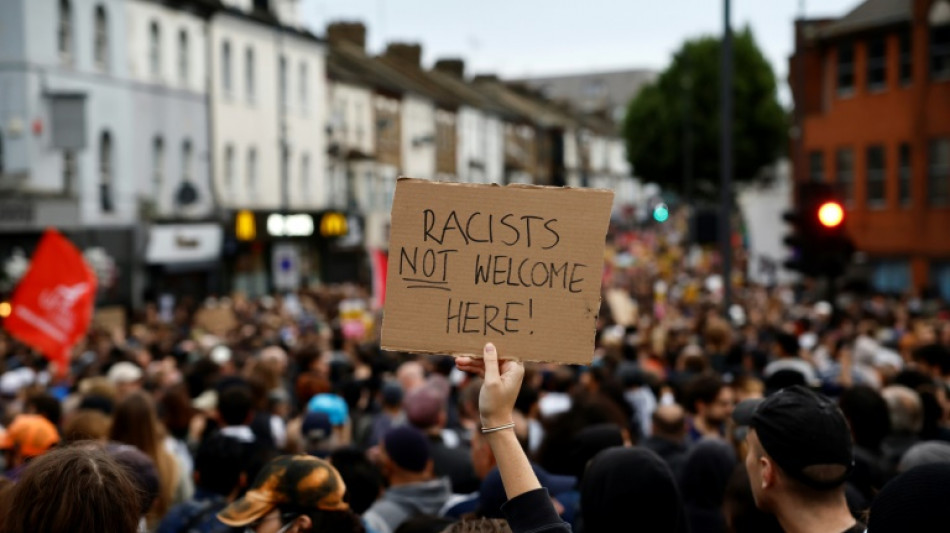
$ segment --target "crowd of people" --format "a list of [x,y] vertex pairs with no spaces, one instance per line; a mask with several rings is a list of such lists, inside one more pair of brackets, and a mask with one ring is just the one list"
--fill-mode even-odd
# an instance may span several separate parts
[[[0,331],[0,448],[4,452],[0,487],[0,532],[254,532],[359,531],[390,533],[455,531],[864,532],[939,530],[940,499],[950,478],[950,312],[938,303],[879,295],[846,296],[833,303],[805,298],[784,286],[758,286],[738,279],[732,306],[724,310],[714,261],[684,248],[670,234],[613,233],[605,271],[605,293],[591,365],[523,364],[487,345],[483,360],[380,351],[378,340],[380,313],[353,313],[353,302],[369,302],[370,296],[357,286],[325,287],[277,296],[180,301],[171,311],[151,304],[122,327],[95,327],[74,350],[67,374],[54,373],[44,357]],[[227,310],[224,329],[200,314]]]

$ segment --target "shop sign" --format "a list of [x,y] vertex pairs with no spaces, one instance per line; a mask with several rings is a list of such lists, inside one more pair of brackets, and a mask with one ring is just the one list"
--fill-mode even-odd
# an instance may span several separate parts
[[267,230],[269,235],[273,237],[308,237],[313,235],[314,231],[314,224],[312,216],[308,214],[294,214],[290,215],[272,214],[267,217]]

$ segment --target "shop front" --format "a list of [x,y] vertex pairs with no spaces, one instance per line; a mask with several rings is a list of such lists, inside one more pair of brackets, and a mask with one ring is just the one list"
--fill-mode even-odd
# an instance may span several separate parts
[[364,266],[365,260],[362,236],[362,218],[335,211],[305,212],[259,212],[245,210],[234,213],[225,240],[225,260],[229,289],[253,298],[274,292],[293,291],[302,288],[314,287],[326,283],[360,282],[369,278]]
[[224,232],[220,225],[213,223],[182,223],[180,224],[155,224],[148,229],[145,255],[146,273],[146,285],[145,292],[147,300],[159,299],[167,295],[188,295],[196,299],[220,293],[222,287],[220,278],[222,250]]

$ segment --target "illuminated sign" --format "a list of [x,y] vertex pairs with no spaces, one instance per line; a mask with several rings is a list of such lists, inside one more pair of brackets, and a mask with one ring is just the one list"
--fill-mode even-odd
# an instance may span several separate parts
[[246,210],[237,212],[235,224],[235,232],[236,238],[240,241],[253,241],[256,237],[256,224],[253,212]]
[[267,219],[267,230],[269,235],[276,237],[305,237],[313,235],[314,231],[314,223],[311,215],[305,214],[284,215],[278,214],[270,214]]
[[348,233],[348,224],[345,215],[337,212],[330,212],[323,215],[320,226],[321,235],[325,237],[337,237],[345,235]]

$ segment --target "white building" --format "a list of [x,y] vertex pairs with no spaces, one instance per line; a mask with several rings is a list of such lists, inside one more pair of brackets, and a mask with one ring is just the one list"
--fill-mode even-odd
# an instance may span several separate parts
[[130,0],[125,3],[127,37],[125,41],[128,57],[128,75],[135,89],[132,98],[136,118],[129,149],[138,170],[133,177],[142,217],[154,219],[197,219],[211,217],[214,205],[210,182],[207,92],[207,11],[197,12],[190,9],[176,9],[160,3],[144,0]]
[[263,22],[237,11],[219,11],[213,16],[210,26],[210,95],[213,180],[219,204],[226,209],[278,210],[283,209],[314,210],[324,207],[328,202],[324,173],[326,168],[326,108],[325,45],[309,34]]

